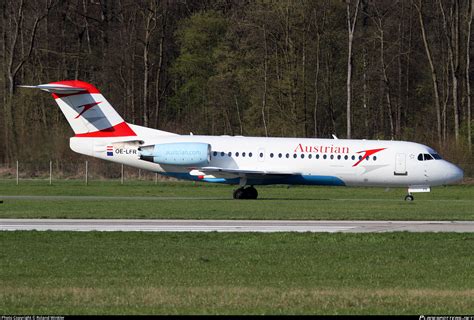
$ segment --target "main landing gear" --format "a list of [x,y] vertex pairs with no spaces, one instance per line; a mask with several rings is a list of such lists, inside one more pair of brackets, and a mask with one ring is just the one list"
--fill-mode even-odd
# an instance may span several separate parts
[[411,194],[407,194],[405,197],[405,201],[409,201],[408,202],[414,201],[414,196]]
[[237,189],[233,192],[233,198],[236,199],[257,199],[258,195],[258,193],[256,189],[252,186],[248,186],[250,187],[241,187]]

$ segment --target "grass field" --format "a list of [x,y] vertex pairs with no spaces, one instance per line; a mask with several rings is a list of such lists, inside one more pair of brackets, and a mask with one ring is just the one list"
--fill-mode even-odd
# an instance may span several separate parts
[[403,233],[381,234],[315,234],[277,233],[273,234],[165,233],[120,233],[2,232],[0,236],[0,314],[7,314],[449,314],[474,314],[474,261],[473,256],[474,236],[470,234],[421,234]]
[[[198,233],[0,232],[0,314],[474,314],[474,236],[470,234],[436,233],[338,234],[286,233],[263,234],[251,233]],[[417,194],[414,203],[404,202],[404,189],[315,187],[259,187],[260,200],[239,201],[231,198],[232,186],[179,182],[127,182],[124,186],[115,181],[93,182],[88,186],[78,181],[61,181],[50,186],[44,181],[22,181],[18,187],[13,181],[0,181],[0,218],[177,218],[208,219],[315,219],[474,220],[474,186],[467,185],[433,188],[431,194]],[[26,198],[9,198],[5,196],[22,196]]]
[[[203,219],[336,219],[391,220],[474,220],[474,185],[463,185],[433,188],[431,193],[415,195],[416,200],[412,203],[403,201],[406,189],[361,188],[329,187],[296,187],[274,186],[259,187],[259,200],[232,200],[232,186],[183,182],[165,182],[155,185],[151,182],[128,182],[122,186],[118,181],[94,182],[87,186],[81,181],[65,181],[57,182],[51,186],[45,181],[23,181],[17,186],[14,181],[1,181],[0,186],[0,201],[5,196],[41,196],[38,198],[4,199],[4,203],[0,205],[0,218],[152,218]],[[63,196],[78,196],[74,199],[60,198]]]

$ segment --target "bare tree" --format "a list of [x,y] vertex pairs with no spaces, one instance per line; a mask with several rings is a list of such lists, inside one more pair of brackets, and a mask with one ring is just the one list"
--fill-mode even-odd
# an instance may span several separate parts
[[146,6],[144,14],[145,22],[145,32],[143,44],[143,64],[144,68],[143,89],[143,122],[144,126],[148,126],[149,121],[148,100],[148,91],[149,81],[150,63],[149,59],[150,51],[150,44],[152,37],[153,33],[157,26],[156,15],[156,2],[151,0],[150,7]]
[[352,98],[351,94],[352,88],[352,54],[353,56],[352,50],[354,34],[356,25],[360,0],[356,0],[356,3],[353,16],[351,14],[351,10],[350,6],[351,2],[350,0],[346,0],[346,9],[347,13],[346,18],[347,18],[348,36],[348,47],[347,70],[347,80],[346,84],[347,92],[347,122],[347,138],[350,139],[351,137],[351,102]]
[[431,51],[426,34],[424,18],[422,10],[422,0],[417,0],[419,1],[417,4],[416,0],[412,0],[415,7],[418,13],[419,22],[421,28],[423,41],[430,68],[432,81],[434,98],[436,118],[437,122],[437,132],[438,144],[441,145],[441,127],[440,106],[440,102],[438,84],[437,73],[435,68]]
[[165,90],[161,89],[162,84],[161,80],[163,71],[164,55],[164,47],[166,39],[166,33],[168,14],[168,6],[169,4],[167,0],[163,5],[163,13],[161,19],[161,34],[159,46],[159,57],[156,75],[155,90],[155,100],[156,98],[155,107],[155,127],[159,128],[159,115],[161,107],[161,103],[164,97]]
[[473,18],[474,6],[474,0],[469,1],[467,16],[466,15],[467,21],[467,29],[466,52],[466,61],[465,72],[466,86],[467,108],[467,124],[468,128],[467,132],[468,144],[469,152],[472,152],[472,128],[471,105],[470,74],[470,44],[471,26]]
[[460,59],[459,22],[459,0],[451,0],[449,10],[449,15],[447,18],[441,0],[438,0],[439,7],[443,18],[443,27],[445,36],[447,41],[448,53],[448,58],[450,67],[452,82],[452,96],[454,116],[454,122],[455,140],[457,144],[459,141],[459,109],[458,96]]
[[[21,35],[21,29],[23,25],[24,12],[24,1],[22,0],[21,1],[18,8],[17,14],[12,18],[15,22],[15,28],[14,32],[12,36],[12,41],[9,50],[9,60],[7,66],[7,70],[9,82],[9,91],[10,99],[12,99],[15,87],[15,79],[18,73],[21,69],[25,63],[31,56],[35,42],[38,26],[41,20],[45,18],[50,8],[48,6],[47,12],[41,15],[37,15],[33,23],[32,29],[30,32],[30,38],[28,44],[28,49],[26,53],[21,54],[17,54],[18,39]],[[19,57],[18,61],[14,60]]]
[[325,5],[323,11],[323,16],[321,22],[321,26],[318,24],[319,18],[317,14],[317,9],[314,9],[313,13],[316,30],[316,60],[314,86],[314,92],[315,92],[313,113],[314,131],[314,137],[318,137],[318,120],[317,113],[318,115],[319,92],[319,85],[321,52],[321,38],[324,31],[326,21],[327,11],[327,4],[325,1]]
[[267,71],[268,67],[268,54],[267,43],[266,28],[264,24],[263,26],[264,54],[264,90],[262,100],[262,106],[261,110],[263,126],[264,126],[265,136],[268,136],[268,130],[265,115],[266,108],[267,102],[267,89],[268,83],[267,85],[268,79]]
[[[13,105],[13,96],[15,89],[15,82],[18,74],[26,63],[30,58],[34,48],[38,27],[40,23],[46,16],[49,12],[51,6],[48,6],[45,13],[41,12],[35,16],[31,30],[26,32],[21,28],[26,28],[24,19],[25,15],[24,11],[25,7],[25,2],[21,0],[16,11],[11,18],[14,24],[11,36],[11,42],[6,53],[7,57],[7,73],[9,86],[8,89],[8,99],[4,106],[5,119],[4,122],[4,132],[6,149],[9,154],[8,157],[10,157],[12,152],[12,147],[8,145],[9,143],[16,144],[16,139],[17,131],[15,128],[15,122],[12,111]],[[23,33],[29,34],[29,37],[27,45],[28,48],[25,52],[23,44]],[[21,40],[21,50],[18,49],[18,44]]]
[[[376,16],[373,19],[376,26],[378,32],[378,36],[380,43],[380,63],[382,71],[383,81],[383,90],[386,100],[388,110],[387,111],[389,120],[390,128],[390,133],[391,139],[394,139],[394,125],[392,107],[392,98],[390,90],[390,84],[387,73],[387,64],[385,61],[385,37],[383,21],[384,17],[384,13],[381,13],[374,3],[374,8],[376,12]],[[391,10],[386,10],[385,14],[389,12]]]

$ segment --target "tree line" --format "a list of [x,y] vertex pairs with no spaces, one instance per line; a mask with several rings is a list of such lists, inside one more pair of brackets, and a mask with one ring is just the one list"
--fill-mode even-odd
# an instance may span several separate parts
[[37,84],[69,79],[78,79],[93,83],[128,122],[180,133],[308,137],[325,137],[410,140],[429,144],[460,161],[472,161],[472,120],[471,107],[472,55],[470,49],[474,0],[345,0],[320,1],[263,0],[253,1],[231,0],[198,1],[178,0],[143,1],[125,0],[57,0],[19,1],[0,0],[1,15],[0,90],[2,106],[0,110],[0,162],[11,162],[18,158],[39,159],[71,159],[67,138],[72,132],[53,100],[46,94],[19,88],[18,84]]

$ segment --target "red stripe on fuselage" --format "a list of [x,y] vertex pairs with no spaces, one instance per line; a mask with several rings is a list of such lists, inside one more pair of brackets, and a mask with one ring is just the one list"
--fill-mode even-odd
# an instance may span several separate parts
[[129,126],[126,122],[122,122],[112,127],[98,131],[86,133],[76,134],[75,137],[115,137],[132,136],[136,136],[136,134]]

